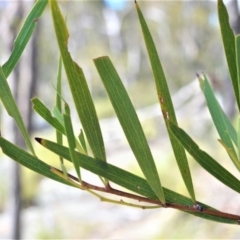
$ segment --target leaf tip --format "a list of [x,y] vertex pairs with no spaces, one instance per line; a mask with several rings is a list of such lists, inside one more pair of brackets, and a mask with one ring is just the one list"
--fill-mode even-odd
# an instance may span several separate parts
[[203,80],[200,74],[196,73],[197,78],[200,85],[201,86],[202,86],[204,81]]
[[134,0],[135,5],[138,9],[138,4],[136,0]]
[[35,140],[41,144],[42,144],[43,140],[44,139],[40,138],[36,137]]

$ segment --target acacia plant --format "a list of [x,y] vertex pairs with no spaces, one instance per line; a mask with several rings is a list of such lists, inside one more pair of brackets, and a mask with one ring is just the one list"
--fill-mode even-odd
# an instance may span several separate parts
[[[137,12],[153,73],[160,106],[177,164],[189,194],[188,197],[163,187],[151,152],[139,120],[125,88],[111,60],[105,56],[94,59],[94,63],[130,146],[143,173],[144,179],[128,171],[119,168],[107,162],[104,144],[99,122],[91,95],[82,69],[72,58],[68,50],[68,40],[69,36],[66,24],[57,1],[38,0],[29,14],[20,31],[15,41],[14,48],[8,60],[0,69],[0,95],[3,105],[16,122],[26,143],[29,153],[13,144],[1,136],[0,143],[3,153],[24,166],[48,178],[88,192],[98,197],[103,201],[135,207],[144,208],[173,208],[206,219],[219,222],[233,224],[240,224],[240,216],[219,211],[197,200],[192,182],[191,173],[186,155],[185,150],[207,171],[226,186],[240,193],[240,181],[208,154],[199,147],[183,129],[179,128],[164,72],[152,37],[146,22],[137,2],[135,2]],[[57,131],[56,143],[39,137],[35,139],[43,146],[56,154],[60,157],[60,169],[54,168],[37,157],[8,84],[7,78],[14,68],[35,29],[37,21],[49,2],[57,41],[61,58],[58,72],[56,93],[56,104],[52,112],[37,98],[32,99],[33,109]],[[198,76],[201,89],[204,95],[215,126],[219,134],[221,143],[238,170],[240,170],[240,119],[236,131],[218,102],[205,75]],[[223,43],[229,71],[238,108],[240,111],[240,36],[235,36],[229,24],[228,15],[222,0],[218,0],[218,11]],[[62,63],[64,68],[82,128],[78,137],[74,136],[69,106],[63,99],[61,91],[61,69]],[[81,169],[85,169],[99,176],[102,182],[102,186],[95,186],[81,178]],[[69,174],[64,165],[64,161],[71,161],[76,171],[76,176]],[[117,195],[127,200],[112,200],[110,195]],[[68,148],[62,145],[63,135],[67,138]],[[120,186],[121,190],[112,187],[111,183]],[[103,197],[100,192],[108,193],[109,198]],[[127,199],[136,200],[136,203],[130,203]],[[90,149],[90,155],[87,145]]]

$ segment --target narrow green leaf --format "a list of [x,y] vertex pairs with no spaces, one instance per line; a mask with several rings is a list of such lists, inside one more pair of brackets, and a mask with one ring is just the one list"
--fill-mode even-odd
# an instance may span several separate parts
[[3,151],[3,153],[23,166],[27,167],[27,168],[40,174],[44,176],[64,184],[70,185],[69,182],[59,177],[50,171],[51,167],[51,166],[34,156],[28,153],[22,149],[11,143],[5,139],[1,137],[0,138],[0,145]]
[[[76,155],[79,161],[80,166],[85,169],[97,175],[100,175],[119,185],[136,193],[152,199],[158,200],[158,198],[151,188],[146,180],[138,176],[110,164],[76,152]],[[35,138],[40,143],[46,148],[67,160],[71,161],[71,159],[68,148],[65,147],[51,141],[45,139]],[[167,194],[168,196],[167,200],[172,203],[176,203],[176,201],[179,197],[180,204],[188,205],[192,205],[192,201],[186,197],[181,198],[179,193],[176,199],[172,196],[173,191],[168,190]]]
[[60,57],[59,62],[58,68],[57,81],[56,102],[56,107],[61,114],[62,111],[62,100],[61,96],[62,92],[62,62]]
[[227,11],[227,10],[223,2],[223,0],[218,0],[218,14],[221,32],[224,49],[230,75],[232,84],[234,90],[236,101],[237,101],[238,109],[240,109],[239,89],[237,79],[237,67],[236,63],[235,42],[235,37],[232,29],[231,28],[229,21],[229,17]]
[[[61,112],[62,110],[62,101],[61,97],[62,91],[62,63],[61,58],[59,58],[58,71],[57,77],[56,102],[56,106],[53,108],[60,114],[57,116],[63,121],[59,121],[59,119],[57,118],[58,121],[63,125],[64,125]],[[58,144],[62,145],[63,143],[63,134],[57,130],[56,131],[56,139]],[[67,175],[67,171],[64,165],[64,161],[62,157],[58,157],[60,158],[61,168],[63,172],[66,179],[68,178]]]
[[235,39],[235,44],[236,50],[235,48],[236,53],[236,57],[237,73],[237,78],[238,90],[239,96],[238,94],[238,99],[240,99],[240,35],[237,35]]
[[[148,182],[144,179],[131,173],[107,163],[90,157],[80,153],[76,153],[80,166],[85,169],[91,172],[101,176],[129,190],[146,197],[152,199],[158,200],[158,198],[151,188]],[[171,203],[180,204],[186,206],[192,206],[193,204],[191,199],[184,196],[168,189],[163,187],[164,194],[166,198],[166,202]],[[44,139],[37,138],[36,140],[49,150],[61,156],[67,160],[71,161],[68,149],[65,147]],[[210,220],[220,222],[232,224],[237,224],[236,220],[227,219],[222,217],[199,213],[190,213],[199,217]],[[207,209],[215,209],[205,204],[200,202],[196,202]]]
[[64,125],[63,116],[61,112],[59,111],[58,107],[54,106],[52,113],[54,117],[58,120],[59,123],[61,123],[61,125]]
[[187,133],[177,126],[169,122],[169,125],[172,132],[176,138],[183,146],[203,168],[220,181],[227,186],[239,193],[240,193],[240,181],[224,168],[215,160],[205,152],[201,150],[198,146],[187,134]]
[[169,118],[173,123],[177,125],[177,121],[171,98],[168,87],[164,72],[152,37],[146,22],[142,13],[137,3],[136,2],[136,7],[139,19],[148,53],[151,64],[157,90],[158,97],[163,115],[170,139],[174,154],[184,182],[189,193],[195,203],[195,195],[191,175],[187,159],[186,154],[183,147],[178,143],[172,135],[168,128],[167,122]]
[[52,115],[49,109],[37,98],[34,98],[31,100],[33,104],[33,109],[46,121],[58,131],[63,134],[65,135],[65,133],[64,126],[54,117]]
[[81,182],[81,178],[79,162],[76,157],[75,153],[75,149],[76,147],[74,134],[71,120],[70,113],[70,109],[66,102],[65,104],[65,113],[63,116],[65,128],[67,138],[69,147],[70,157],[71,155],[71,160],[73,163],[77,174],[80,182]]
[[237,168],[239,169],[239,164],[236,164],[235,158],[236,159],[237,158],[237,154],[233,145],[230,135],[228,131],[229,130],[227,126],[226,121],[227,117],[224,117],[225,114],[219,104],[212,90],[208,80],[206,76],[204,74],[204,78],[203,80],[200,76],[198,77],[200,84],[201,89],[204,94],[212,119],[220,137],[226,148],[231,150],[231,154],[229,154],[230,157]]
[[29,40],[33,33],[36,27],[38,19],[41,15],[45,8],[48,2],[48,0],[38,0],[33,7],[31,11],[27,17],[22,28],[21,29],[14,43],[14,47],[12,52],[9,58],[5,64],[3,66],[3,71],[6,77],[7,78],[17,63]]
[[165,203],[164,193],[163,192],[160,181],[154,161],[151,153],[145,136],[138,118],[130,99],[112,63],[108,57],[102,57],[94,60],[97,69],[101,77],[103,83],[111,101],[124,132],[134,154],[138,162],[140,167],[146,178],[153,190],[160,199],[162,203]]
[[[33,105],[33,109],[45,120],[58,131],[62,134],[66,135],[65,134],[63,117],[62,115],[56,107],[55,106],[54,111],[56,118],[52,116],[52,115],[49,109],[37,98],[33,98],[32,101]],[[85,153],[85,151],[79,143],[77,139],[75,139],[77,148],[81,153]]]
[[87,155],[88,155],[86,143],[83,131],[81,128],[80,132],[79,137],[78,135],[79,141],[80,143],[84,150],[85,150],[86,154]]
[[236,147],[237,147],[238,142],[237,137],[237,133],[235,129],[227,116],[223,110],[222,111],[222,115],[224,119],[227,129],[228,133]]
[[8,113],[15,121],[25,141],[26,145],[32,153],[34,156],[35,154],[29,135],[25,126],[22,118],[17,106],[6,79],[5,75],[4,75],[2,67],[0,65],[0,98],[5,108]]
[[82,124],[86,137],[89,143],[91,149],[95,157],[101,160],[106,161],[106,155],[102,136],[96,112],[90,92],[88,88],[86,80],[82,70],[72,59],[67,47],[68,39],[69,34],[63,17],[56,0],[50,1],[53,20],[56,35],[59,47],[61,53],[61,57],[63,62],[67,77],[78,115]]

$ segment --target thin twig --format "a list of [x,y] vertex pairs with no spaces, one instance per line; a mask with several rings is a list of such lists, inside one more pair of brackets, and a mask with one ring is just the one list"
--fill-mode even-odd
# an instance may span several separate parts
[[[212,209],[208,208],[204,208],[197,204],[191,205],[193,206],[188,206],[180,204],[167,202],[166,202],[164,206],[159,200],[153,199],[148,198],[133,194],[121,191],[113,188],[109,185],[106,188],[93,185],[82,180],[81,184],[82,188],[87,190],[89,189],[119,196],[127,198],[136,200],[140,202],[144,202],[152,204],[158,205],[159,207],[172,208],[191,213],[196,213],[205,214],[213,216],[225,218],[231,220],[236,220],[238,225],[240,225],[240,216],[238,215],[227,213]],[[74,176],[68,173],[68,177],[73,180],[79,183],[80,183],[78,179]],[[64,173],[60,170],[55,168],[54,169],[61,173]]]

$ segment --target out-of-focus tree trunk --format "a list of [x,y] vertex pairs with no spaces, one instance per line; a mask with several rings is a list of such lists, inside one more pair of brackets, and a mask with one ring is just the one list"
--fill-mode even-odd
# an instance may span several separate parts
[[[9,236],[13,239],[20,239],[21,235],[20,215],[21,213],[21,188],[20,171],[20,167],[16,162],[11,162],[11,168],[9,172],[11,177],[8,182],[9,182],[9,202],[7,210],[9,214],[10,218],[10,231]],[[11,54],[14,39],[16,38],[18,29],[19,28],[19,24],[22,20],[23,16],[23,7],[21,1],[17,1],[9,5],[4,13],[5,23],[4,27],[5,31],[4,37],[5,49],[7,55]],[[12,142],[16,142],[15,127],[13,120],[8,117],[4,118],[4,114],[2,119],[3,125],[3,134],[7,133],[8,139],[12,141]],[[20,70],[18,65],[12,73],[8,80],[10,86],[13,92],[14,97],[16,97],[17,90],[17,86],[19,82],[19,78]],[[10,15],[10,11],[12,14]]]
[[[37,50],[37,37],[35,31],[35,34],[30,41],[21,58],[8,80],[9,84],[22,116],[29,133],[33,130],[31,119],[32,116],[30,99],[33,95],[35,91],[35,78],[37,74],[36,68],[37,66],[36,62]],[[11,165],[9,181],[9,201],[8,210],[10,217],[10,229],[9,238],[14,239],[21,239],[21,229],[22,231],[21,222],[22,193],[21,178],[21,169],[19,164],[13,161],[12,160]],[[6,54],[9,56],[12,50],[14,41],[23,22],[23,17],[27,14],[29,10],[28,8],[29,4],[24,4],[24,1],[10,1],[4,15],[4,39]],[[5,136],[11,141],[22,148],[26,147],[21,134],[13,120],[4,113],[2,123],[4,137]]]

